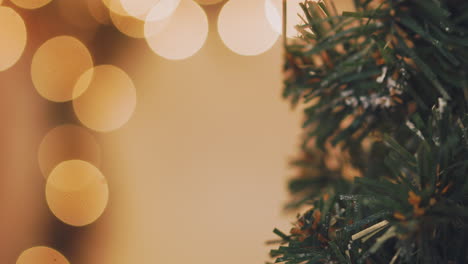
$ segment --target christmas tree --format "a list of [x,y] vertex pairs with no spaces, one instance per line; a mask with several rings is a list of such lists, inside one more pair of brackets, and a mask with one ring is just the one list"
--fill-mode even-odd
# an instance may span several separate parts
[[332,2],[306,0],[301,4],[303,23],[297,26],[300,36],[286,45],[284,97],[304,109],[303,138],[300,158],[292,162],[301,172],[288,183],[293,197],[288,208],[300,208],[302,212],[289,232],[273,230],[280,238],[280,245],[270,253],[277,263],[348,263],[468,263],[468,130],[468,2],[459,0],[355,0],[355,12],[338,13]]

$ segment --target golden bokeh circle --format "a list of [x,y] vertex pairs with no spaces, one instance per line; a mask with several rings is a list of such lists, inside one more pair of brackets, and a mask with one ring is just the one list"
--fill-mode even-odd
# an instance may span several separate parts
[[112,65],[101,65],[85,72],[80,78],[77,83],[77,90],[81,90],[80,86],[86,85],[88,80],[91,79],[88,89],[79,97],[73,101],[73,108],[78,119],[86,126],[91,129],[102,132],[108,132],[119,128],[125,124],[131,117],[136,107],[136,91],[132,79],[121,69]]
[[90,53],[87,48],[82,42],[75,38],[70,36],[59,36],[48,40],[43,44],[39,48],[33,56],[31,68],[31,75],[34,86],[41,96],[49,100],[56,102],[63,102],[71,100],[79,96],[87,88],[84,82],[82,86],[82,90],[78,92],[73,90],[76,82],[83,72],[93,67],[93,61]]
[[153,7],[157,5],[158,3],[162,1],[163,0],[120,0],[120,2],[123,8],[130,16],[141,18],[145,17]]
[[130,37],[137,38],[143,38],[144,36],[144,26],[145,22],[144,21],[139,19],[132,16],[124,15],[111,11],[110,12],[110,17],[112,22],[117,29],[122,33]]
[[0,72],[8,69],[16,63],[22,55],[26,45],[27,37],[27,33],[26,29],[25,24],[21,16],[15,11],[12,8],[0,6]]
[[19,7],[26,9],[36,9],[44,6],[50,3],[53,0],[9,0],[13,3]]
[[[153,20],[155,17],[160,18],[159,10],[153,9],[148,15],[147,21],[145,25],[145,38],[150,48],[158,55],[167,59],[174,60],[179,60],[188,58],[195,54],[204,44],[207,38],[208,32],[208,19],[203,9],[198,4],[193,1],[183,0],[178,6],[172,15],[168,18],[163,19],[163,21]],[[154,25],[160,23],[164,23],[163,27],[155,26],[159,29],[154,33]]]
[[101,0],[104,5],[106,6],[109,11],[109,12],[113,12],[122,16],[130,16],[126,10],[123,7],[121,3],[121,0]]
[[218,31],[221,38],[225,45],[234,52],[241,55],[251,56],[258,55],[267,51],[275,44],[279,36],[279,34],[273,30],[265,15],[265,5],[263,1],[257,0],[229,0],[223,7],[219,14],[218,23]]
[[[160,0],[149,12],[145,17],[145,20],[151,22],[163,20],[170,17],[175,11],[177,9],[181,2],[181,0]],[[183,1],[187,1],[188,0],[183,0]]]
[[69,264],[69,262],[61,253],[54,249],[48,247],[42,246],[36,246],[38,247],[33,247],[26,250],[21,253],[16,262],[16,264],[52,264],[50,263],[57,264]]
[[38,156],[39,166],[45,178],[47,178],[54,167],[63,161],[75,159],[84,160],[96,165],[100,165],[100,155],[101,151],[98,143],[94,137],[84,128],[73,124],[66,124],[55,127],[46,134],[39,147]]
[[82,226],[90,224],[97,220],[102,214],[107,206],[109,193],[107,181],[100,171],[96,167],[89,163],[81,160],[69,160],[61,163],[53,169],[48,178],[46,186],[46,200],[49,207],[53,214],[64,223],[74,226]]

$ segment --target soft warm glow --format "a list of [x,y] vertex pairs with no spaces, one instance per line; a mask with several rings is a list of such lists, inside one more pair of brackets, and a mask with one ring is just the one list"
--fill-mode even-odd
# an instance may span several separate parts
[[194,0],[200,4],[205,5],[207,5],[216,4],[221,2],[225,0]]
[[0,7],[0,71],[4,71],[12,66],[18,61],[22,54],[24,50],[26,44],[27,34],[25,24],[21,16],[12,9],[8,7]]
[[62,254],[55,250],[51,248],[42,246],[36,246],[38,247],[33,247],[26,250],[21,253],[16,262],[16,264],[69,264],[69,262]]
[[[167,59],[174,60],[179,60],[187,58],[195,54],[205,43],[208,33],[208,19],[203,9],[197,4],[191,0],[183,0],[179,5],[171,17],[167,18],[162,21],[155,21],[151,19],[155,17],[160,17],[160,11],[157,7],[150,12],[148,19],[145,25],[145,34],[147,42],[151,49],[157,54]],[[165,23],[162,27],[160,23]]]
[[22,8],[29,9],[34,9],[42,7],[46,5],[52,1],[53,0],[11,0],[11,2],[18,6]]
[[218,31],[225,45],[233,51],[241,55],[257,55],[266,51],[272,47],[278,38],[279,34],[272,29],[265,16],[265,7],[264,0],[229,0],[224,6],[219,15],[218,24]]
[[49,131],[43,139],[39,147],[38,156],[39,165],[44,177],[48,177],[54,167],[63,161],[75,159],[84,160],[96,165],[100,165],[100,146],[96,140],[85,128],[71,124],[67,124],[56,127]]
[[[303,24],[303,20],[299,17],[299,13],[301,15],[304,13],[302,9],[299,4],[305,2],[302,0],[288,0],[287,3],[286,36],[290,37],[294,37],[298,35],[298,31],[295,29],[296,25]],[[268,21],[272,27],[277,33],[282,34],[282,24],[283,26],[282,17],[282,0],[265,0],[265,10]]]
[[47,181],[46,188],[46,197],[47,203],[50,209],[56,217],[65,223],[74,226],[82,226],[90,224],[100,217],[106,207],[108,200],[108,187],[106,179],[98,169],[89,163],[81,160],[69,160],[61,163],[53,169]]
[[79,96],[86,89],[90,79],[82,83],[82,88],[79,92],[73,91],[76,82],[82,73],[93,67],[93,60],[86,46],[76,38],[69,36],[59,36],[46,41],[36,52],[32,60],[31,73],[33,83],[39,94],[45,98],[55,102],[63,102],[71,100]]
[[144,26],[145,22],[144,21],[134,17],[126,15],[122,15],[118,13],[111,11],[110,12],[110,16],[113,23],[118,30],[124,34],[130,37],[137,38],[143,38],[144,36]]
[[143,17],[147,14],[148,14],[150,10],[158,4],[158,2],[160,2],[163,0],[120,0],[122,6],[130,16],[137,17]]
[[90,14],[93,16],[96,21],[102,24],[109,24],[110,20],[109,11],[102,1],[103,0],[86,0]]
[[111,131],[119,128],[125,124],[130,118],[134,111],[136,106],[136,93],[134,85],[129,76],[121,69],[111,65],[102,65],[94,68],[94,70],[89,70],[82,75],[77,83],[76,90],[83,90],[79,87],[86,84],[89,79],[92,79],[88,89],[79,97],[73,101],[73,106],[77,117],[84,125],[94,130],[104,132]]

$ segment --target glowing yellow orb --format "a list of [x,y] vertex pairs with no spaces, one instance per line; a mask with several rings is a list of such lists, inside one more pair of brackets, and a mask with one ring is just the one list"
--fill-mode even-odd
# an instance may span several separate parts
[[[205,43],[208,33],[208,19],[203,9],[197,4],[190,0],[182,0],[171,17],[161,20],[153,19],[163,17],[158,9],[153,9],[148,15],[145,27],[145,34],[147,43],[154,52],[160,56],[172,60],[178,60],[185,59],[195,54]],[[158,23],[163,23],[165,26],[158,26]]]
[[87,161],[97,165],[100,165],[100,146],[94,137],[85,128],[75,125],[67,124],[56,127],[49,131],[43,139],[39,147],[38,156],[39,165],[43,175],[47,178],[54,167],[63,161],[77,159]]
[[81,160],[69,160],[61,163],[54,168],[48,178],[46,186],[46,200],[49,207],[53,214],[59,219],[65,223],[74,226],[84,226],[92,223],[100,217],[106,208],[108,200],[108,187],[106,179],[98,169],[89,163]]
[[131,117],[136,107],[136,93],[134,85],[131,79],[124,71],[117,67],[110,65],[101,65],[85,72],[79,79],[75,89],[78,91],[82,90],[81,85],[86,86],[89,79],[91,79],[88,89],[79,97],[73,101],[73,106],[77,117],[84,125],[96,131],[105,132],[111,131],[119,128],[125,124]]
[[23,53],[24,49],[26,45],[27,35],[25,24],[23,20],[19,14],[11,8],[1,6],[0,9],[0,71],[4,71],[14,65],[19,59]]
[[50,263],[57,264],[69,264],[69,262],[62,254],[55,250],[51,248],[42,246],[36,246],[38,247],[33,247],[26,250],[21,253],[16,262],[16,264],[52,264]]
[[11,2],[12,2],[19,7],[27,9],[36,9],[44,6],[50,3],[53,0],[11,0]]
[[46,41],[35,53],[32,60],[31,73],[33,84],[40,95],[49,100],[56,102],[63,102],[71,100],[79,96],[87,88],[85,84],[81,86],[83,90],[74,92],[74,86],[79,77],[87,70],[93,67],[93,60],[88,50],[84,44],[76,38],[69,36],[59,36]]
[[280,35],[272,29],[265,16],[265,5],[263,0],[229,0],[223,7],[219,15],[218,22],[218,29],[221,39],[229,49],[241,55],[258,55],[270,49],[275,43]]

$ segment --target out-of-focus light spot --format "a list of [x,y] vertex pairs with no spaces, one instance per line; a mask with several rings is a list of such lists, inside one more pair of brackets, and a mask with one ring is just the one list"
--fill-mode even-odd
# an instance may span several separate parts
[[112,11],[110,11],[110,16],[113,23],[116,28],[122,33],[130,37],[137,38],[143,38],[144,36],[144,26],[145,22],[144,21],[134,17],[126,15],[121,15]]
[[[74,90],[75,83],[82,73],[93,67],[93,60],[86,46],[76,38],[69,36],[59,36],[46,41],[35,53],[32,60],[31,73],[33,83],[39,94],[45,98],[55,102],[63,102],[71,100],[79,96],[87,88],[86,83],[82,83],[82,88],[79,92]],[[89,84],[90,79],[86,80]]]
[[129,76],[121,69],[111,65],[101,65],[84,73],[77,82],[77,90],[82,90],[81,85],[86,85],[88,79],[91,79],[88,89],[79,97],[73,101],[73,106],[77,117],[84,125],[96,131],[105,132],[111,131],[119,128],[125,124],[130,118],[134,111],[136,106],[136,93],[134,85]]
[[80,1],[74,0],[59,0],[57,4],[58,4],[59,13],[62,18],[69,23],[77,27],[89,30],[97,27],[97,23],[93,17],[90,13],[88,9],[88,5],[87,1],[79,0]]
[[[287,7],[286,32],[287,37],[294,37],[298,35],[298,33],[294,26],[304,23],[299,16],[304,13],[299,4],[304,0],[287,0]],[[265,0],[265,13],[268,21],[272,27],[278,34],[282,34],[282,13],[283,15],[282,6],[282,0]]]
[[[149,21],[154,22],[163,20],[170,17],[173,14],[180,4],[181,0],[160,0],[157,5],[154,6],[150,11],[146,17],[146,21]],[[192,1],[190,0],[183,0],[186,1]]]
[[241,55],[258,55],[266,51],[272,47],[278,38],[279,34],[272,29],[265,16],[265,7],[264,0],[229,0],[223,7],[219,15],[218,24],[218,30],[222,40],[229,49]]
[[62,254],[55,250],[51,248],[42,246],[36,246],[38,247],[33,247],[26,250],[21,253],[16,262],[16,264],[52,264],[50,263],[57,264],[69,264],[69,262]]
[[27,9],[36,9],[44,6],[51,2],[53,0],[12,0],[10,1],[19,7]]
[[219,3],[225,0],[194,0],[198,3],[202,5],[210,5]]
[[110,22],[109,10],[108,9],[101,0],[86,0],[87,2],[88,9],[90,13],[94,18],[96,21],[102,24],[109,24]]
[[120,0],[122,6],[130,16],[141,18],[142,18],[148,14],[150,10],[158,4],[158,2],[160,2],[163,0]]
[[121,3],[121,0],[102,0],[102,3],[107,7],[109,11],[120,15],[123,16],[129,16],[128,12],[124,9]]
[[18,61],[22,54],[26,45],[27,35],[25,24],[23,20],[19,14],[11,8],[1,6],[0,11],[0,71],[4,71],[12,66]]
[[98,143],[95,139],[85,128],[71,124],[67,124],[56,127],[49,131],[43,139],[39,147],[38,156],[39,165],[44,177],[48,177],[53,168],[61,162],[63,161],[75,159],[84,160],[96,165],[100,165],[100,147]]
[[79,160],[69,160],[61,163],[54,168],[48,178],[46,186],[46,198],[49,208],[56,217],[65,223],[74,226],[84,226],[92,223],[101,216],[107,206],[109,190],[106,179],[98,169],[90,163]]
[[208,33],[208,19],[203,9],[198,4],[191,0],[182,0],[171,17],[162,20],[156,19],[164,16],[156,6],[149,14],[145,26],[145,36],[148,44],[155,53],[167,59],[174,60],[178,60],[185,59],[195,54],[205,43]]

